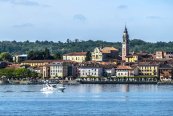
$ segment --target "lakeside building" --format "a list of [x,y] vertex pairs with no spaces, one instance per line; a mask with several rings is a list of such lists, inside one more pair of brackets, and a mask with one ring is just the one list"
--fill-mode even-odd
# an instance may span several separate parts
[[159,67],[159,72],[160,80],[163,81],[167,81],[168,80],[169,81],[173,79],[173,67],[171,65],[167,64],[161,64]]
[[69,65],[65,62],[54,62],[50,64],[49,63],[50,69],[50,77],[52,78],[56,78],[63,77],[61,78],[66,77],[70,75],[69,73],[70,73],[69,69]]
[[103,67],[103,76],[106,77],[110,77],[115,76],[115,69],[117,66],[117,62],[96,62],[99,63],[100,66]]
[[84,62],[86,57],[87,52],[74,52],[72,53],[64,54],[63,56],[63,60],[69,60],[77,62]]
[[81,77],[102,77],[103,75],[103,69],[99,63],[97,62],[91,61],[87,61],[89,62],[86,62],[78,64],[78,76]]
[[13,57],[13,62],[18,63],[22,63],[20,62],[24,61],[28,59],[28,55],[27,54],[23,54],[21,55],[17,55]]
[[137,67],[133,67],[120,65],[116,68],[116,76],[119,77],[133,77],[138,75],[139,73],[139,71]]
[[158,77],[159,75],[159,63],[153,62],[140,62],[138,65],[139,71],[139,75],[142,76],[154,76]]
[[80,67],[78,68],[79,72],[79,76],[82,77],[102,77],[103,75],[103,68],[99,67],[94,67],[86,66],[82,66],[84,67]]
[[101,49],[101,48],[96,47],[92,53],[91,52],[92,60],[93,61],[112,61],[116,59],[118,59],[118,49],[117,49],[113,47],[105,47]]
[[74,62],[62,60],[58,60],[60,61],[54,61],[51,63],[44,66],[43,67],[43,78],[48,78],[50,77],[54,79],[55,78],[63,78],[71,76],[72,77],[77,77],[76,64]]

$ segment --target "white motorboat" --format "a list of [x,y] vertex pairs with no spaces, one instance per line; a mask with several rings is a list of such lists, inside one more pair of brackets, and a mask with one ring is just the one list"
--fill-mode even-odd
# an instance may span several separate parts
[[57,88],[52,85],[46,84],[46,86],[41,89],[41,91],[46,92],[52,91],[57,90],[55,89]]
[[46,84],[45,87],[44,87],[40,90],[43,92],[52,92],[56,90],[58,90],[63,91],[67,88],[63,86],[57,87],[57,85]]

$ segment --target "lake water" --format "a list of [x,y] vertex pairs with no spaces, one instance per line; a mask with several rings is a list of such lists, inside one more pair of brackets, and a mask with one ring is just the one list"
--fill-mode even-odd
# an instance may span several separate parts
[[40,85],[0,85],[0,115],[5,116],[11,115],[20,116],[22,115],[27,116],[37,115],[44,116],[86,116],[130,116],[173,116],[173,85],[121,85],[117,84],[113,85],[104,85],[94,84],[88,85],[83,84],[79,85],[70,85],[66,86],[65,92],[56,91],[52,93],[43,93],[39,90],[44,86]]

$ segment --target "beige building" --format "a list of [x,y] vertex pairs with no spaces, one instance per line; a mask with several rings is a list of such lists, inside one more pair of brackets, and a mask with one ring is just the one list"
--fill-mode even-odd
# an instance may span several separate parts
[[63,62],[56,62],[49,64],[50,68],[50,77],[53,78],[64,77],[68,76],[68,67],[67,63]]
[[163,59],[164,57],[164,52],[162,51],[156,51],[156,59]]
[[103,49],[96,47],[92,53],[91,52],[92,56],[92,61],[108,61],[117,59],[118,55],[118,49],[117,49],[113,47],[104,47]]
[[160,51],[156,51],[156,56],[155,54],[156,59],[173,59],[173,52],[168,52]]
[[53,78],[60,78],[58,77],[64,78],[70,76],[75,76],[75,72],[76,74],[75,70],[76,70],[74,65],[70,62],[62,61],[58,61],[60,62],[54,62],[50,64],[49,63],[50,71],[50,77]]
[[49,64],[55,60],[27,60],[22,62],[21,61],[21,65],[28,65],[34,67],[38,67],[43,66]]
[[138,65],[139,71],[139,75],[144,76],[158,76],[159,74],[159,64],[152,62],[154,63],[150,62],[140,62]]
[[71,53],[65,54],[63,56],[63,60],[69,60],[77,62],[84,62],[86,57],[86,53],[88,52],[75,52]]

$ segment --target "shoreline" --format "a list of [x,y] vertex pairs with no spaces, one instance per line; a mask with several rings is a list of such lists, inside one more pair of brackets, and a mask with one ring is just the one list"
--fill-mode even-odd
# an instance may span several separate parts
[[[110,81],[79,81],[81,82],[75,81],[76,82],[68,81],[64,81],[66,82],[60,81],[62,82],[56,82],[58,83],[52,82],[49,83],[52,84],[57,84],[72,85],[87,84],[139,84],[137,85],[143,84],[147,84],[145,85],[150,84],[165,85],[173,85],[173,81],[169,82],[124,82]],[[29,83],[25,82],[19,82],[17,83],[0,83],[0,85],[42,85],[46,83],[43,82],[32,82],[34,83],[30,82]]]

